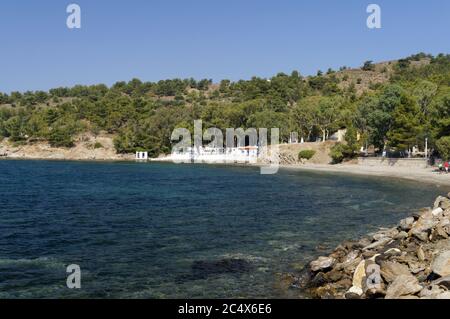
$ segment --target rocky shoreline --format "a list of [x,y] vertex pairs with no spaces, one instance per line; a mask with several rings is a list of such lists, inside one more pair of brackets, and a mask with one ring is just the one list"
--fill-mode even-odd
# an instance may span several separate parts
[[105,135],[93,136],[86,134],[77,137],[74,146],[70,148],[58,147],[52,147],[46,142],[39,141],[32,143],[21,145],[16,145],[7,139],[0,141],[0,159],[11,160],[48,160],[71,161],[130,161],[135,159],[134,154],[117,154],[114,147],[112,136]]
[[291,275],[293,287],[300,288],[313,298],[330,299],[450,299],[450,194],[446,197],[438,197],[435,202],[433,208],[425,208],[400,221],[397,227],[382,229],[357,241],[342,242],[329,256],[320,257],[312,262],[299,274]]

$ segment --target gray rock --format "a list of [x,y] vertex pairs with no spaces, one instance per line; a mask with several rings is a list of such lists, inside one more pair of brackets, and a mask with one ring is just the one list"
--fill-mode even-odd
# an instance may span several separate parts
[[444,217],[450,217],[450,209],[448,209],[444,211],[443,216]]
[[417,231],[411,234],[413,235],[420,240],[424,242],[427,242],[429,238],[429,236],[428,232],[423,232]]
[[386,293],[385,289],[385,285],[380,275],[380,266],[374,261],[376,257],[371,260],[367,260],[365,266],[365,271],[366,275],[363,279],[363,290],[366,297],[371,299],[376,298],[384,297]]
[[450,299],[450,292],[448,291],[444,291],[446,292],[442,292],[439,294],[435,294],[423,297],[420,298],[423,299],[430,299],[434,300],[434,299],[438,300],[443,299],[447,300]]
[[401,250],[397,248],[391,248],[387,250],[384,253],[384,255],[389,257],[394,256],[401,256],[402,254]]
[[335,263],[335,259],[331,257],[320,257],[314,261],[311,262],[310,265],[312,271],[315,272],[327,270],[331,269],[332,267]]
[[362,289],[358,287],[353,286],[346,292],[345,297],[345,299],[360,299],[360,298],[363,293]]
[[421,209],[417,212],[413,213],[412,216],[417,220],[421,217],[425,215],[431,214],[431,209],[429,208],[423,208]]
[[362,239],[358,241],[359,246],[361,247],[365,247],[371,244],[372,241],[369,238],[365,237],[363,238]]
[[361,295],[364,284],[364,279],[366,276],[366,261],[364,260],[362,260],[358,265],[355,270],[352,283],[353,287],[358,288],[356,289],[361,289]]
[[333,269],[325,274],[325,278],[330,282],[337,282],[343,279],[344,277],[344,273],[335,269]]
[[450,208],[450,199],[445,197],[439,196],[435,201],[434,205],[434,209],[439,208],[443,208],[441,209],[445,210],[449,208]]
[[343,271],[348,274],[351,275],[352,275],[358,265],[361,262],[362,258],[360,257],[355,258],[357,259],[351,260],[350,260],[344,263],[340,263],[335,265],[334,268],[338,270]]
[[450,218],[446,217],[442,217],[439,222],[437,226],[434,229],[432,233],[433,240],[434,239],[442,238],[444,239],[448,239],[450,234]]
[[423,262],[424,260],[425,262],[426,257],[422,247],[421,245],[417,250],[417,254],[419,261]]
[[377,233],[372,236],[373,240],[378,241],[383,240],[381,239],[391,238],[393,238],[388,236],[384,233]]
[[414,276],[410,275],[398,275],[392,283],[388,288],[386,294],[386,299],[398,299],[406,296],[413,295],[421,291],[423,288],[418,282],[418,281]]
[[394,239],[399,240],[403,239],[408,238],[408,233],[404,232],[406,231],[402,231],[398,233],[397,236],[394,237]]
[[450,299],[450,292],[448,291],[446,292],[445,292],[441,294],[436,296],[436,299],[443,299],[447,300]]
[[450,289],[450,276],[445,276],[447,277],[443,277],[437,280],[433,281],[433,285],[445,287],[445,288]]
[[363,248],[363,250],[369,250],[378,248],[384,246],[393,240],[391,239],[393,238],[385,237]]
[[352,251],[344,258],[343,263],[344,264],[350,263],[358,258],[359,254],[359,252],[355,250],[353,251]]
[[444,239],[438,241],[433,244],[433,249],[435,252],[435,254],[438,254],[440,252],[450,250],[450,239]]
[[352,274],[355,269],[360,262],[361,262],[361,258],[359,256],[359,252],[355,250],[349,253],[343,258],[341,263],[336,264],[335,268],[339,270],[343,270],[347,273]]
[[438,225],[438,227],[441,227],[446,233],[450,235],[450,219],[449,217],[445,217],[441,219]]
[[433,284],[433,285],[426,287],[420,291],[419,296],[422,298],[427,297],[431,297],[436,296],[446,291],[436,285]]
[[450,250],[442,252],[440,254],[435,257],[431,265],[431,270],[436,274],[442,277],[450,276]]
[[384,233],[385,237],[387,237],[394,238],[399,232],[397,228],[395,227],[393,228],[383,229],[376,233],[383,235]]
[[413,261],[409,261],[408,264],[409,268],[411,273],[416,275],[417,274],[425,270],[426,268],[426,264],[422,263],[420,263]]
[[372,288],[367,289],[364,293],[367,298],[371,299],[375,299],[384,298],[386,294],[384,283],[382,283],[381,282],[380,287]]
[[444,210],[441,208],[439,207],[437,208],[432,211],[432,215],[437,218],[441,217],[443,214]]
[[410,234],[413,235],[422,241],[427,241],[428,239],[429,234],[430,230],[438,224],[438,220],[432,217],[431,211],[422,215],[419,219],[413,226],[410,231]]
[[442,225],[437,225],[432,234],[433,236],[433,238],[442,238],[446,239],[450,237],[449,236],[447,232],[447,229],[441,226]]
[[319,287],[324,285],[329,282],[328,281],[328,280],[323,272],[320,272],[315,276],[314,277],[309,284],[312,287]]
[[406,265],[391,261],[381,262],[381,275],[384,279],[386,282],[390,283],[394,281],[398,276],[403,275],[411,275],[409,269]]
[[404,231],[409,231],[412,227],[414,223],[415,219],[412,217],[407,217],[409,218],[402,219],[399,224],[400,229]]

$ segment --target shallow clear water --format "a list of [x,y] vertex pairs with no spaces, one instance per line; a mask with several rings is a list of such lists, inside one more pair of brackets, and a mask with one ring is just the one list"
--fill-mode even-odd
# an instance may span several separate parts
[[[378,227],[394,224],[413,209],[431,205],[435,196],[449,190],[428,185],[382,178],[369,178],[285,170],[276,175],[260,175],[258,168],[159,164],[22,161],[0,161],[0,298],[46,298],[53,297],[74,298],[87,297],[92,298],[247,297],[293,297],[278,287],[278,274],[303,265],[313,257],[326,253],[344,239],[354,239]],[[82,272],[82,290],[69,290],[66,286],[66,267],[70,264],[79,264]]]

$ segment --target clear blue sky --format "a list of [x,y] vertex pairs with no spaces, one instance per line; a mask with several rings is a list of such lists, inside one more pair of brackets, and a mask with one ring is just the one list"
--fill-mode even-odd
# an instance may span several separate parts
[[[72,0],[82,7],[82,30],[69,30],[66,26],[66,7],[72,1],[56,0],[1,0],[0,5],[0,91],[5,92],[43,89],[80,84],[112,83],[137,77],[147,82],[176,77],[212,78],[216,82],[222,79],[247,79],[254,75],[268,77],[280,72],[289,72],[295,69],[306,75],[315,73],[318,69],[337,68],[342,65],[359,66],[366,60],[380,61],[399,58],[422,51],[433,54],[450,52],[450,0],[407,1],[377,0],[368,1],[354,0],[226,0]],[[378,3],[382,9],[382,30],[369,30],[366,26],[366,6],[371,3]]]

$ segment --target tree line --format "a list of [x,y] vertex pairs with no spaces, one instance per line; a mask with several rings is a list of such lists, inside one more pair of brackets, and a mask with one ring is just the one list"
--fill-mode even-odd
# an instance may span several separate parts
[[[77,134],[87,132],[97,135],[103,132],[114,134],[114,143],[118,153],[131,153],[143,149],[156,156],[171,151],[171,131],[178,126],[192,129],[194,119],[202,119],[205,127],[215,127],[220,128],[279,127],[282,141],[287,141],[291,132],[295,131],[307,141],[326,139],[340,128],[349,128],[348,139],[353,140],[351,136],[358,134],[361,138],[335,151],[346,157],[354,154],[359,145],[373,144],[378,150],[388,149],[400,152],[415,146],[423,147],[425,139],[444,157],[448,157],[450,153],[450,55],[441,54],[437,56],[419,54],[395,62],[388,81],[372,85],[360,95],[355,88],[359,84],[341,85],[347,78],[336,71],[319,72],[314,76],[304,77],[297,70],[289,74],[280,73],[269,79],[257,77],[238,81],[223,80],[215,86],[211,80],[177,79],[154,82],[143,82],[137,79],[126,82],[118,82],[110,87],[102,84],[89,86],[78,85],[71,88],[57,88],[47,91],[0,93],[0,138],[8,138],[15,143],[32,143],[38,141],[48,141],[52,146],[71,147]],[[373,73],[375,69],[372,61],[366,61],[361,69]],[[425,60],[429,61],[420,65],[415,62]]]

